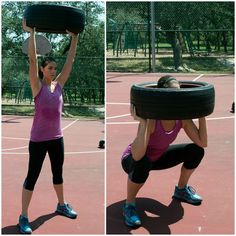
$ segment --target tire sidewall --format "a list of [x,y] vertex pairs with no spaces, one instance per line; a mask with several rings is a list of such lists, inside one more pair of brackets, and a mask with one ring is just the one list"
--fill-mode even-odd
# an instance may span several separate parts
[[213,85],[204,82],[186,81],[179,81],[181,85],[181,89],[165,88],[156,88],[156,82],[151,82],[133,85],[131,88],[131,103],[135,105],[136,109],[137,115],[143,118],[156,119],[163,119],[167,120],[176,119],[190,119],[202,117],[206,116],[212,113],[214,108],[215,98],[215,94]]

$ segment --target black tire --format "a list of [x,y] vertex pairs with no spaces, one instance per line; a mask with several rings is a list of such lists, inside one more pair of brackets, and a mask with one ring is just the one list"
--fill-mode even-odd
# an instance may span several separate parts
[[74,7],[71,7],[59,5],[37,4],[39,5],[32,5],[27,7],[24,13],[24,17],[26,20],[26,25],[32,28],[35,27],[37,32],[44,32],[62,34],[66,33],[66,30],[76,33],[80,33],[84,30],[85,24],[85,17],[83,11]]
[[165,88],[157,88],[156,82],[133,85],[131,88],[131,103],[135,105],[137,115],[143,118],[168,120],[177,119],[183,120],[184,119],[190,119],[204,117],[212,113],[214,109],[215,99],[215,93],[213,85],[203,82],[183,81],[179,81],[181,89]]

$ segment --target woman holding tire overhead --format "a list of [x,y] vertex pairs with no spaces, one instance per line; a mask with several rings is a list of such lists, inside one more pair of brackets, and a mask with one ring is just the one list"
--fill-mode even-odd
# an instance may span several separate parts
[[76,218],[77,214],[68,203],[65,203],[63,187],[63,177],[64,147],[63,136],[61,128],[61,117],[63,101],[62,98],[62,89],[70,74],[77,48],[78,34],[67,32],[71,37],[71,43],[65,64],[60,74],[56,76],[57,64],[53,58],[48,58],[44,59],[38,71],[38,64],[36,51],[35,34],[35,28],[27,27],[25,19],[23,22],[23,29],[30,33],[28,53],[29,59],[29,71],[30,83],[35,104],[35,113],[31,133],[29,145],[29,157],[28,172],[23,185],[22,196],[22,210],[19,220],[20,232],[28,234],[32,232],[28,219],[28,209],[36,182],[39,176],[46,153],[48,153],[50,158],[54,189],[58,199],[58,203],[56,208],[56,212],[70,218]]
[[[170,119],[172,120],[142,118],[136,114],[136,107],[131,103],[131,114],[135,120],[139,121],[139,125],[136,137],[132,143],[127,147],[122,156],[122,166],[124,170],[128,175],[127,190],[127,197],[126,202],[123,207],[123,214],[126,225],[133,227],[137,227],[141,225],[141,221],[137,213],[135,204],[136,196],[149,176],[149,172],[153,170],[160,170],[170,168],[182,163],[182,165],[179,179],[174,191],[173,198],[195,205],[201,204],[202,199],[193,189],[188,183],[191,176],[200,163],[204,155],[204,149],[207,145],[207,134],[206,121],[204,117],[198,119],[198,128],[191,119],[182,120],[178,119]],[[164,76],[159,79],[157,86],[159,88],[166,88],[176,91],[180,89],[180,84],[173,76]],[[181,128],[183,128],[188,137],[191,139],[192,143],[182,144],[170,145],[176,138]]]

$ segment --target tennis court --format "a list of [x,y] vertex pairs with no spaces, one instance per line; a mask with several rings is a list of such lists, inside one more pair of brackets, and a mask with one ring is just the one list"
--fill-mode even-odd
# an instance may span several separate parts
[[[215,103],[215,108],[214,113],[207,117],[208,137],[208,144],[203,161],[191,178],[189,184],[193,186],[203,198],[203,203],[199,206],[194,206],[176,201],[172,200],[173,191],[179,177],[180,169],[180,165],[170,169],[159,171],[152,171],[146,183],[139,193],[137,200],[137,209],[142,221],[142,226],[137,229],[128,228],[124,223],[122,215],[122,207],[126,197],[126,188],[127,176],[122,169],[120,161],[122,153],[128,144],[132,142],[136,134],[138,123],[129,115],[129,107],[130,91],[131,85],[137,83],[157,81],[163,74],[108,73],[107,74],[107,103],[106,107],[107,117],[106,127],[107,139],[107,155],[106,164],[107,172],[106,176],[107,196],[107,234],[234,234],[234,115],[230,112],[232,103],[234,99],[234,75],[177,74],[172,74],[179,80],[201,81],[210,83],[214,85],[216,94]],[[190,142],[182,130],[174,143]]]
[[[104,150],[98,148],[99,140],[104,138],[104,121],[95,120],[62,119],[62,127],[64,135],[65,151],[64,174],[64,180],[65,200],[77,211],[78,215],[77,219],[73,220],[56,214],[55,211],[57,200],[56,195],[53,188],[49,158],[45,159],[42,171],[36,184],[35,189],[29,209],[29,219],[34,234],[104,234]],[[3,114],[2,119],[2,234],[20,234],[17,226],[18,222],[18,218],[21,210],[21,197],[22,185],[27,172],[28,158],[28,146],[30,130],[32,125],[32,117],[8,116]]]

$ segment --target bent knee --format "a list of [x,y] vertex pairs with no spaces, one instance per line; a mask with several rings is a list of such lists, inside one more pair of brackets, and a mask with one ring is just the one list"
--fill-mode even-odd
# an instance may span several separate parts
[[191,154],[200,158],[202,158],[204,156],[205,152],[204,148],[197,145],[198,144],[193,143],[191,144],[190,144],[187,146],[188,150],[192,153]]
[[189,144],[187,147],[189,154],[188,152],[187,158],[186,158],[184,163],[184,167],[188,169],[194,169],[198,167],[202,160],[204,156],[205,151],[204,148],[201,147],[193,143],[194,144]]

